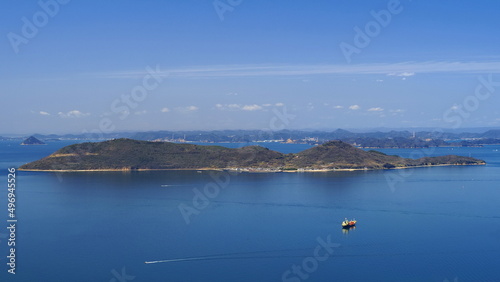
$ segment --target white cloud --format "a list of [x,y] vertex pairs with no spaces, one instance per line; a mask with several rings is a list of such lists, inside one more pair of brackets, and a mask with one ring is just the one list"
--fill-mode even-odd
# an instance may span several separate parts
[[261,105],[253,104],[249,105],[231,104],[215,104],[216,108],[220,110],[230,110],[234,111],[239,110],[248,111],[252,111],[263,110],[263,107],[267,107],[273,105],[271,104],[265,104]]
[[379,79],[377,79],[376,82],[383,82],[385,80]]
[[338,105],[333,107],[335,109],[342,109],[345,107]]
[[358,105],[352,105],[348,107],[350,108],[348,109],[353,110],[359,110],[361,107]]
[[244,105],[242,108],[242,110],[248,111],[252,111],[261,110],[262,108],[263,107],[256,104],[252,104],[254,105]]
[[91,114],[89,113],[84,113],[78,110],[73,110],[66,113],[60,112],[57,114],[62,118],[79,118],[83,117],[88,116]]
[[50,115],[50,113],[44,111],[40,111],[39,114],[42,115]]
[[389,76],[406,77],[410,77],[415,75],[415,72],[401,72],[397,73],[392,73],[386,74]]
[[[238,110],[249,111],[266,110],[264,108],[270,107],[274,105],[273,104],[267,103],[265,104],[260,104],[262,105],[254,104],[245,105],[237,104],[216,104],[215,107],[219,110],[229,110],[234,111]],[[277,103],[273,106],[280,107],[285,105],[282,103]]]
[[190,112],[194,112],[200,109],[196,106],[187,106],[185,107],[176,107],[175,110],[179,112],[187,113]]
[[400,113],[402,113],[406,111],[402,109],[397,109],[395,110],[390,110],[390,112],[395,114]]
[[384,111],[384,109],[380,107],[373,107],[367,110],[370,111],[379,112]]
[[216,108],[220,110],[239,110],[241,107],[241,105],[237,104],[215,104]]
[[165,107],[161,109],[161,112],[166,113],[166,112],[170,112],[170,109],[166,107]]
[[229,108],[232,109],[239,109],[241,106],[238,104],[230,104],[226,106]]
[[404,72],[398,75],[399,76],[408,77],[413,76],[416,74],[413,72]]

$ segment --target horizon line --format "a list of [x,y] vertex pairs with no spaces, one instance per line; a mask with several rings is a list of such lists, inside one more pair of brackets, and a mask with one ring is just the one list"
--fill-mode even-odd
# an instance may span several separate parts
[[[297,129],[285,129],[273,131],[274,132],[293,131],[316,132],[332,132],[338,130],[353,131],[351,130],[358,131],[352,133],[367,133],[372,132],[395,131],[413,131],[418,130],[430,132],[446,131],[450,131],[463,133],[467,133],[467,130],[485,130],[485,132],[491,130],[500,130],[500,127],[466,127],[462,128],[426,127],[384,127],[362,128],[342,128],[338,127],[333,129],[315,129],[311,128]],[[145,131],[129,130],[117,131],[105,134],[107,135],[129,133],[150,133],[166,131],[171,132],[203,132],[226,131],[264,131],[260,129],[196,129],[176,130],[163,129],[159,130],[151,130]],[[26,134],[4,133],[0,133],[0,137],[10,137],[17,136],[21,137],[39,135],[83,135],[86,133],[78,132],[80,133],[69,132],[67,133],[36,133]]]

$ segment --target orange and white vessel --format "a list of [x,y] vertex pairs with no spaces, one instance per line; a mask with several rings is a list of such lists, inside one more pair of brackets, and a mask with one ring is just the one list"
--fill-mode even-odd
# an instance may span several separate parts
[[348,228],[353,227],[355,226],[357,221],[355,219],[349,220],[346,218],[345,219],[342,223],[342,227],[344,228]]

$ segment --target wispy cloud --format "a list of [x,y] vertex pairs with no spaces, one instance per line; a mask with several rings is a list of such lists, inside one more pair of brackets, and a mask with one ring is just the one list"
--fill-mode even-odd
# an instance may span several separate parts
[[415,72],[402,72],[398,73],[392,73],[386,74],[389,76],[406,77],[410,77],[415,75]]
[[280,102],[273,104],[269,103],[261,104],[262,105],[254,104],[245,105],[241,104],[217,104],[215,105],[216,109],[220,110],[241,111],[257,111],[262,110],[266,111],[271,107],[282,107],[286,104]]
[[251,105],[244,105],[242,108],[242,110],[247,111],[253,111],[262,110],[262,106],[255,104]]
[[379,112],[384,111],[384,109],[380,107],[373,107],[369,109],[368,110],[368,111],[375,112]]
[[215,104],[216,108],[220,110],[240,110],[242,106],[238,104]]
[[350,108],[348,109],[353,110],[359,110],[361,107],[358,105],[352,105],[348,107]]
[[161,112],[166,113],[166,112],[170,112],[170,109],[166,107],[165,107],[161,109]]
[[[288,76],[336,74],[343,75],[383,74],[385,75],[403,77],[403,78],[412,76],[418,73],[500,73],[500,61],[494,62],[460,61],[427,61],[425,62],[376,63],[374,64],[351,64],[347,65],[343,64],[333,65],[226,65],[206,66],[190,67],[171,69],[166,69],[160,72],[159,76],[194,78],[257,76]],[[94,76],[112,78],[141,78],[147,73],[142,70],[139,71],[113,71],[93,74]]]
[[236,110],[237,109],[241,109],[242,106],[238,104],[230,104],[226,105],[227,108]]
[[199,107],[191,105],[191,106],[182,107],[178,107],[174,109],[177,110],[177,111],[186,113],[190,112],[194,112],[199,110]]
[[88,116],[91,114],[89,113],[84,113],[78,110],[73,110],[65,113],[63,112],[59,112],[58,115],[62,118],[79,118],[83,117]]
[[40,115],[44,115],[47,116],[51,114],[49,113],[44,111],[40,111],[39,113]]
[[401,109],[396,109],[394,110],[390,110],[391,113],[396,114],[405,112],[405,110]]

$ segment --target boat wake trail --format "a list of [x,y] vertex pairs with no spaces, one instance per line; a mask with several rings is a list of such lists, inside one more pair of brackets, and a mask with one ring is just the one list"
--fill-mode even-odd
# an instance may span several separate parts
[[221,254],[205,256],[190,257],[180,258],[176,258],[163,260],[149,261],[145,261],[146,264],[166,263],[177,262],[197,261],[206,260],[213,260],[236,259],[253,259],[272,258],[295,257],[304,257],[305,254],[296,255],[286,254],[286,252],[301,251],[310,251],[310,248],[296,249],[281,250],[265,251],[245,252],[235,253]]
[[[200,261],[219,260],[251,259],[291,258],[304,258],[308,256],[308,251],[310,252],[311,248],[305,249],[294,249],[282,250],[266,251],[246,252],[222,254],[205,256],[189,257],[168,259],[164,260],[146,261],[143,263],[148,264],[168,263],[179,262]],[[427,256],[431,254],[434,255],[460,255],[477,253],[477,250],[462,250],[458,251],[442,251],[420,252],[400,252],[390,253],[382,252],[368,253],[340,254],[336,254],[335,257],[377,257],[400,256],[414,256],[418,255]],[[480,252],[494,252],[498,253],[500,250],[483,250]],[[288,252],[297,252],[301,250],[301,253],[290,253]]]

